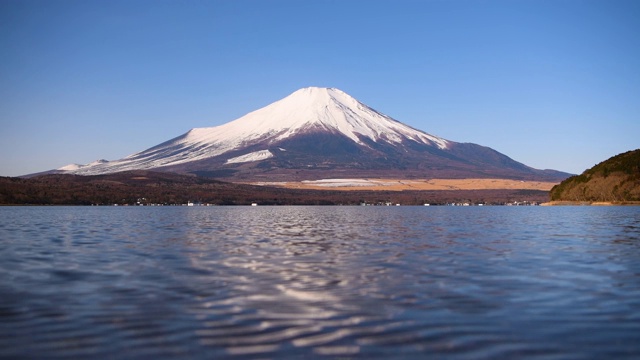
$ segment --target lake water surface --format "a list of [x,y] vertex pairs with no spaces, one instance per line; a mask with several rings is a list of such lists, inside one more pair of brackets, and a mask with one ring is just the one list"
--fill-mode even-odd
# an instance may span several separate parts
[[640,207],[431,207],[0,207],[0,357],[65,358],[331,358],[570,359],[640,358]]

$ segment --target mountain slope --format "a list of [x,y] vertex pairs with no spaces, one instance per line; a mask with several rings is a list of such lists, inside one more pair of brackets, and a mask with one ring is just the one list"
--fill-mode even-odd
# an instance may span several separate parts
[[58,169],[67,173],[90,175],[132,170],[149,169],[227,178],[231,180],[274,179],[314,179],[339,176],[388,176],[391,171],[395,176],[438,177],[500,177],[530,179],[562,179],[570,174],[532,169],[491,149],[474,144],[456,143],[413,128],[376,111],[338,89],[310,87],[298,90],[285,98],[223,125],[207,128],[195,128],[180,136],[120,160]]
[[604,202],[640,201],[640,149],[620,154],[600,163],[578,175],[570,177],[551,189],[551,200],[556,201]]

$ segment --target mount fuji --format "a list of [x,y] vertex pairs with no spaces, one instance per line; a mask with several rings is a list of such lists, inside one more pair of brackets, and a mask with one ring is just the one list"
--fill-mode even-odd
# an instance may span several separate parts
[[228,123],[215,127],[195,128],[184,134],[148,149],[114,161],[99,160],[86,165],[70,164],[54,172],[84,175],[97,175],[132,170],[149,170],[192,174],[238,181],[275,181],[312,180],[337,177],[452,178],[503,178],[529,180],[561,180],[571,175],[553,170],[537,170],[516,161],[490,148],[475,144],[450,141],[413,128],[371,108],[338,89],[310,87],[298,90],[282,99]]

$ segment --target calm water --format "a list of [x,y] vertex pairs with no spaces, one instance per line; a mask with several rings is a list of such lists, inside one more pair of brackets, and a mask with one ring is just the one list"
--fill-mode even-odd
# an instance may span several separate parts
[[640,358],[640,207],[166,207],[162,208],[84,207],[0,207],[0,353],[1,357],[140,358],[417,358],[488,359],[507,358],[574,359]]

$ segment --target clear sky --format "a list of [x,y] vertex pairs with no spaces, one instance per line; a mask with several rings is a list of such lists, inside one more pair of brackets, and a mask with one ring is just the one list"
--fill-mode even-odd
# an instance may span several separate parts
[[0,176],[16,176],[104,158],[113,161],[183,134],[191,128],[221,125],[308,86],[337,87],[375,109],[420,130],[458,142],[471,142],[488,146],[530,166],[579,173],[601,161],[624,151],[640,148],[640,1],[590,0],[363,0],[232,0],[225,1],[101,0],[0,0]]

